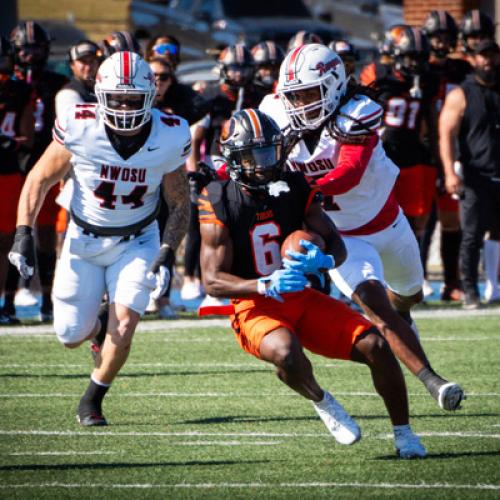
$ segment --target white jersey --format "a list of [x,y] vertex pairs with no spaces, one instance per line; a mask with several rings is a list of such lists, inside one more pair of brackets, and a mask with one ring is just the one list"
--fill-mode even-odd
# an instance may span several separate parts
[[65,146],[72,154],[71,161],[72,167],[70,173],[74,183],[74,189],[71,199],[71,210],[77,217],[90,224],[105,228],[114,228],[132,225],[145,219],[155,211],[159,200],[160,186],[164,175],[182,166],[190,152],[191,139],[188,123],[182,118],[172,115],[167,115],[156,109],[152,110],[150,135],[142,147],[127,159],[122,158],[109,141],[103,121],[99,114],[96,104],[75,104],[67,113],[63,113],[56,122],[53,133],[54,139]]
[[[380,140],[373,151],[365,171],[359,183],[347,192],[335,196],[334,205],[330,199],[326,206],[335,206],[335,210],[326,211],[341,232],[360,228],[375,218],[387,202],[400,170],[386,155]],[[317,146],[311,155],[304,141],[299,141],[288,156],[287,163],[289,169],[301,171],[313,178],[321,178],[336,167],[342,143],[333,137],[327,127],[323,127]],[[384,110],[367,96],[359,95],[352,98],[342,106],[337,115],[335,125],[342,134],[354,136],[368,133],[364,126],[373,131],[377,130]],[[259,109],[273,118],[283,130],[288,126],[289,121],[280,98],[276,95],[268,95],[263,100]]]

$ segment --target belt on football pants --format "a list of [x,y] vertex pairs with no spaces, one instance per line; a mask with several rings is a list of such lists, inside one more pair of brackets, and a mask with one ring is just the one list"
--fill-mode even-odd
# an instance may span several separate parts
[[78,217],[71,209],[70,213],[70,217],[77,225],[83,229],[83,234],[90,235],[97,237],[121,236],[125,242],[130,239],[139,235],[143,229],[154,221],[158,216],[160,208],[159,202],[154,211],[142,220],[132,225],[116,227],[103,227],[94,225],[87,222]]

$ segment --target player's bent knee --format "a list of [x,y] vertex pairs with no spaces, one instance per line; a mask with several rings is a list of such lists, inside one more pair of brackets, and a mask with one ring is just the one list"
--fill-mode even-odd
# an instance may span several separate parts
[[65,319],[58,319],[57,314],[54,319],[54,329],[59,341],[66,347],[72,349],[77,347],[91,336],[95,326],[95,320],[83,320],[72,323],[70,323]]

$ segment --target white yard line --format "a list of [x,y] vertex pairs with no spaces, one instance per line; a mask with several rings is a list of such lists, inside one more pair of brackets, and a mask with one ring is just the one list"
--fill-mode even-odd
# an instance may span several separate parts
[[77,456],[84,455],[82,456],[101,455],[114,455],[120,453],[113,451],[44,451],[42,452],[15,452],[3,454],[9,456]]
[[[134,392],[132,393],[117,393],[112,395],[113,398],[134,398],[163,397],[202,398],[250,398],[273,397],[289,397],[296,398],[300,397],[297,393],[289,392],[250,393],[235,393],[227,392],[223,393],[213,392],[188,393],[176,392],[151,392],[139,393]],[[80,394],[72,393],[0,393],[0,399],[19,398],[69,398],[80,397]],[[350,392],[335,391],[335,396],[358,397],[380,397],[376,392],[358,392],[354,391]],[[467,392],[467,397],[500,397],[500,393],[471,393]],[[409,393],[409,397],[428,397],[428,393]]]
[[[207,319],[191,319],[169,320],[155,320],[140,322],[136,331],[143,332],[166,331],[188,329],[195,327],[198,328],[223,327],[230,328],[229,319],[221,318],[211,318]],[[474,311],[466,311],[459,309],[444,309],[420,310],[412,312],[412,316],[416,319],[425,318],[441,319],[442,318],[468,318],[484,316],[500,316],[500,307],[481,309]],[[35,325],[31,326],[12,326],[0,328],[0,336],[14,335],[53,334],[53,328],[49,325]]]
[[[62,436],[73,437],[90,436],[109,437],[212,437],[225,437],[234,438],[238,437],[247,438],[301,438],[306,437],[323,439],[327,436],[331,436],[327,432],[321,433],[290,433],[256,432],[218,432],[184,431],[175,432],[157,431],[148,432],[132,431],[62,431],[40,430],[0,430],[0,435],[11,436],[23,435],[40,436]],[[425,431],[417,433],[420,436],[434,438],[450,437],[463,438],[469,438],[500,439],[500,434],[468,431],[466,432],[441,432]],[[365,433],[362,439],[371,439],[382,440],[393,439],[393,434],[375,434]]]
[[49,482],[45,483],[5,484],[0,484],[0,489],[26,489],[49,488],[76,489],[148,489],[264,489],[291,489],[295,488],[308,489],[344,488],[349,489],[391,489],[420,490],[424,489],[433,490],[500,490],[500,484],[461,484],[439,483],[426,483],[420,482],[416,484],[406,483],[363,483],[357,482],[349,483],[325,482],[275,483],[232,483],[228,482],[220,483],[189,483],[167,484],[140,483],[130,484],[108,483],[76,483]]

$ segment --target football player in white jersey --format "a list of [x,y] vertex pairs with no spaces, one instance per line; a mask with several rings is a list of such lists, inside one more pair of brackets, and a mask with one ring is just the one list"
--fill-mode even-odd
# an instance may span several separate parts
[[[443,409],[456,410],[465,394],[458,384],[448,382],[434,372],[423,350],[410,315],[410,308],[422,299],[423,272],[417,243],[409,225],[395,199],[393,190],[399,169],[387,158],[378,135],[383,109],[355,84],[349,84],[340,57],[324,45],[310,44],[294,48],[282,63],[278,85],[278,94],[266,96],[259,108],[273,117],[284,131],[296,136],[296,142],[288,156],[287,164],[290,169],[303,171],[320,186],[325,196],[324,207],[344,238],[348,253],[346,262],[330,272],[333,282],[346,295],[358,303],[384,336],[396,355],[424,384]],[[304,264],[300,261],[290,264],[299,268]]]
[[[167,269],[186,230],[188,217],[188,194],[184,163],[190,152],[190,131],[186,121],[174,115],[167,115],[151,107],[156,93],[154,76],[148,64],[137,54],[125,51],[115,53],[103,62],[97,74],[95,88],[98,104],[77,104],[55,122],[53,140],[26,179],[19,203],[16,236],[9,257],[24,278],[32,274],[35,266],[32,229],[48,188],[68,174],[73,180],[74,187],[70,205],[71,219],[53,284],[54,328],[59,339],[68,349],[77,347],[87,340],[94,340],[100,345],[90,383],[79,404],[77,417],[82,426],[107,425],[101,406],[103,398],[128,355],[136,326],[148,303],[150,292],[159,297],[167,286],[170,277]],[[169,216],[161,243],[156,219],[161,185],[169,208]],[[107,322],[98,312],[105,292],[110,302]]]

